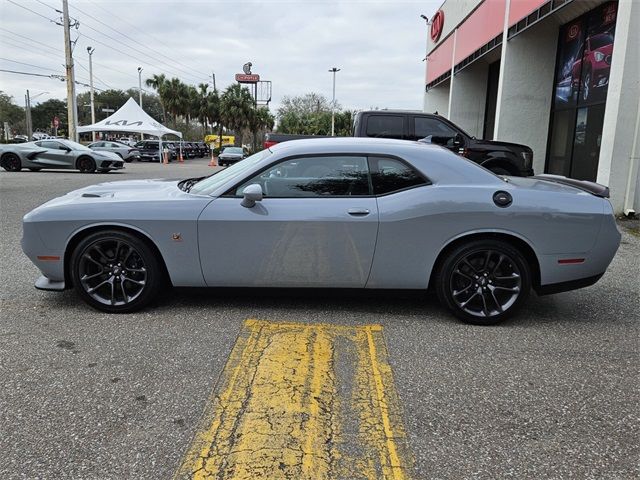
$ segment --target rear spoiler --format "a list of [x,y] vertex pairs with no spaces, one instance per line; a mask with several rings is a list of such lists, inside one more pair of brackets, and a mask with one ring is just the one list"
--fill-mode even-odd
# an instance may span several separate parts
[[564,176],[547,174],[541,174],[530,177],[535,179],[544,180],[576,188],[602,198],[609,198],[610,194],[609,187],[593,182],[568,178]]

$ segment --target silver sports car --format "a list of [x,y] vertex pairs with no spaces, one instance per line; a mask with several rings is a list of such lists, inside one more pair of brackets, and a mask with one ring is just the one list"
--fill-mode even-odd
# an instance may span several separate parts
[[94,151],[83,145],[75,142],[63,139],[46,139],[28,143],[0,145],[0,166],[8,171],[16,172],[26,168],[32,171],[38,171],[44,169],[75,169],[85,173],[89,173],[97,171],[106,172],[112,170],[124,168],[124,160],[114,153]]
[[621,242],[605,186],[553,176],[522,178],[501,177],[443,148],[415,142],[380,139],[342,138],[290,141],[262,151],[212,176],[181,180],[152,180],[103,183],[78,190],[50,201],[24,216],[22,249],[44,275],[35,282],[38,289],[59,290],[72,286],[89,305],[106,312],[131,312],[151,303],[164,280],[181,287],[320,287],[435,290],[443,304],[464,321],[480,324],[496,323],[519,309],[532,289],[543,295],[592,285],[603,275]]

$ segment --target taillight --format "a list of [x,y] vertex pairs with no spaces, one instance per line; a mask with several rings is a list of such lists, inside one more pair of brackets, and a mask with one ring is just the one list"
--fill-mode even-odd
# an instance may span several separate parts
[[271,141],[265,141],[264,144],[264,148],[267,149],[277,144],[279,142]]

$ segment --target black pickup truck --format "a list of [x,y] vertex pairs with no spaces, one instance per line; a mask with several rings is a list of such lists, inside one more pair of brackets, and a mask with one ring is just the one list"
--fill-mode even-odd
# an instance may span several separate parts
[[[528,176],[533,175],[533,152],[529,147],[519,144],[497,141],[476,139],[468,134],[458,126],[438,114],[429,114],[417,111],[385,110],[358,111],[354,120],[353,137],[372,137],[417,140],[441,145],[481,165],[499,175]],[[304,138],[324,138],[319,136],[268,134],[265,140],[265,148],[279,142]]]

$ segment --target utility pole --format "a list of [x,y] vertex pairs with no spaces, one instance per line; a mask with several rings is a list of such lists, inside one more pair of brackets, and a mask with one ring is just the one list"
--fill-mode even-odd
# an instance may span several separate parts
[[333,73],[333,90],[331,110],[332,114],[331,121],[331,136],[335,136],[335,93],[336,77],[336,73],[341,69],[334,67],[328,71]]
[[139,105],[141,109],[143,105],[142,102],[142,96],[141,77],[141,72],[143,71],[142,67],[138,67],[139,85]]
[[[96,123],[95,113],[94,94],[94,90],[92,68],[92,55],[95,49],[90,46],[86,48],[89,55],[89,64],[90,86],[90,95],[91,117],[91,123],[94,124]],[[95,131],[92,131],[92,140],[94,143],[96,139],[96,135]]]
[[68,0],[62,0],[63,8],[63,20],[65,49],[66,71],[67,97],[68,123],[68,136],[70,140],[78,141],[77,130],[77,113],[76,106],[75,83],[74,66],[72,54],[70,34],[70,24],[68,6]]
[[26,91],[25,100],[26,127],[27,131],[28,141],[31,141],[33,132],[32,129],[31,114],[30,101],[30,97],[29,90]]
[[212,72],[212,76],[214,92],[217,92],[216,85],[216,81],[215,74],[216,73]]

